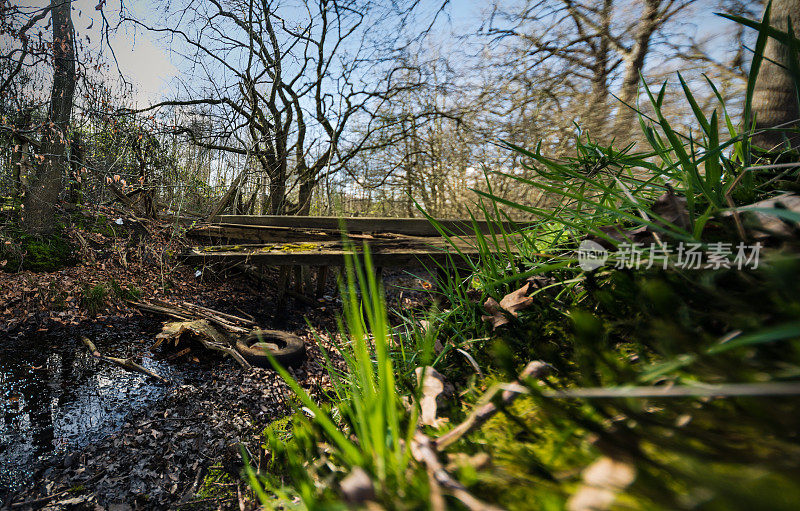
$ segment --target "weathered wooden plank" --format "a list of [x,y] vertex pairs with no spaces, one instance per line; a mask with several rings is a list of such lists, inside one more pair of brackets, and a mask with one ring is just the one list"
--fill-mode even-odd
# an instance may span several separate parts
[[266,226],[230,224],[209,224],[207,225],[200,225],[189,230],[186,235],[196,238],[207,238],[213,240],[242,240],[258,242],[281,242],[304,241],[332,241],[342,238],[339,232],[293,228]]
[[[272,266],[291,265],[312,265],[345,266],[345,251],[326,251],[313,253],[261,253],[231,252],[211,254],[195,253],[189,253],[184,256],[185,261],[190,264],[207,264],[224,261],[229,262],[247,262]],[[415,266],[421,262],[428,263],[436,261],[443,262],[447,259],[447,253],[443,252],[398,251],[397,252],[372,254],[374,266],[391,267]],[[477,252],[464,254],[477,256]]]
[[[306,216],[233,215],[232,215],[220,215],[212,219],[214,223],[254,226],[312,229],[320,229],[334,231],[338,231],[342,221],[349,232],[390,233],[394,233],[412,236],[439,236],[440,234],[432,224],[424,218],[349,217],[349,218]],[[474,234],[473,226],[470,220],[464,219],[443,219],[438,221],[449,231],[458,234]],[[478,221],[478,226],[483,233],[490,233],[490,223],[485,221]],[[514,225],[518,228],[533,225],[529,222],[521,222]],[[508,230],[513,227],[510,223],[504,222],[504,229]]]
[[[256,264],[280,266],[303,265],[326,266],[344,266],[346,254],[352,254],[353,250],[339,242],[322,242],[324,243],[276,244],[263,246],[249,245],[195,248],[183,255],[185,261],[192,264],[207,264],[215,262],[246,262]],[[448,258],[447,244],[442,240],[405,238],[385,240],[376,239],[369,242],[374,267],[393,267],[419,264],[420,261],[428,263],[435,261],[442,262]],[[476,256],[478,251],[467,242],[459,247],[466,256]],[[358,245],[354,251],[360,252]]]
[[[248,226],[233,224],[211,224],[198,226],[187,231],[187,235],[196,239],[205,239],[214,241],[227,240],[232,242],[253,243],[287,243],[310,242],[336,242],[342,240],[342,233],[337,231],[261,226]],[[373,235],[356,233],[346,233],[348,239],[356,243],[361,243],[362,240],[407,238],[407,236],[389,233],[377,233]]]

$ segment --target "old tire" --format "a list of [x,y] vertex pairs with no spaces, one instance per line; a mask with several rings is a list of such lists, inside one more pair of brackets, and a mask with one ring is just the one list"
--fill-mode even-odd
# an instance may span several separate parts
[[[255,330],[236,343],[236,349],[250,364],[259,367],[272,369],[272,365],[264,351],[268,350],[277,362],[286,367],[295,367],[301,365],[306,359],[305,345],[298,336],[284,331],[274,330]],[[264,343],[275,345],[277,348],[263,346]]]

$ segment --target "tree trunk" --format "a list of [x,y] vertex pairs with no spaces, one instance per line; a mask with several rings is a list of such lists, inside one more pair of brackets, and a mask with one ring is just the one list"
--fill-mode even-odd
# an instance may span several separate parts
[[27,144],[15,136],[12,140],[12,150],[10,162],[12,174],[12,195],[17,198],[20,195],[22,187],[23,159],[27,150]]
[[238,176],[232,181],[231,185],[226,193],[216,206],[211,211],[206,218],[206,221],[212,221],[213,218],[221,213],[228,205],[235,196],[246,174],[246,170],[242,170]]
[[609,64],[611,28],[611,17],[613,6],[613,0],[604,0],[601,12],[601,36],[597,43],[597,47],[594,57],[594,62],[592,76],[592,89],[591,96],[585,116],[588,121],[587,127],[591,136],[602,143],[610,142],[611,138],[606,132],[606,126],[609,116],[609,90],[608,86],[609,74]]
[[63,188],[62,178],[69,168],[67,154],[68,130],[75,86],[75,49],[73,37],[73,26],[71,18],[71,1],[51,0],[51,12],[53,32],[53,61],[54,73],[49,116],[50,121],[43,134],[40,153],[45,157],[43,163],[36,169],[31,185],[26,194],[24,203],[23,226],[27,232],[39,234],[51,231],[56,223],[54,220],[58,198]]
[[[752,111],[756,121],[756,130],[775,127],[789,123],[788,128],[797,127],[800,116],[797,99],[792,78],[788,69],[789,47],[770,37],[767,42],[762,63],[757,78],[752,103]],[[770,17],[770,25],[785,32],[788,28],[787,19],[791,14],[792,23],[796,35],[800,21],[800,0],[773,0]],[[754,136],[751,140],[753,144],[769,152],[779,150],[784,142],[784,136],[789,138],[792,148],[796,149],[800,148],[800,135],[774,131]]]
[[305,216],[309,215],[314,188],[316,183],[315,176],[307,169],[305,169],[305,173],[299,186],[298,199],[298,206],[296,214]]
[[[627,65],[621,90],[620,99],[628,105],[635,106],[640,78],[640,73],[644,66],[651,38],[659,24],[659,9],[661,0],[645,0],[634,44],[627,56]],[[622,103],[618,108],[615,129],[615,134],[618,138],[618,142],[623,145],[629,142],[628,138],[631,134],[635,117],[635,112]]]
[[286,190],[285,176],[278,175],[274,177],[270,176],[269,191],[269,204],[268,215],[283,215],[285,212],[286,200],[285,196]]
[[[30,158],[31,145],[29,139],[15,132],[12,135],[12,151],[11,156],[12,178],[12,195],[16,198],[20,197],[24,192],[30,172],[31,163]],[[31,121],[31,111],[28,108],[17,121],[15,127],[16,130],[21,130],[30,125]]]

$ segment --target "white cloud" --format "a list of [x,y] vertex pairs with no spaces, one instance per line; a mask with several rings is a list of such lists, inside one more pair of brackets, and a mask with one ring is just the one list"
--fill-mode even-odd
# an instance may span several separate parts
[[[133,95],[129,98],[133,103],[144,105],[157,101],[170,90],[169,81],[180,73],[172,63],[168,52],[157,45],[149,34],[139,31],[135,34],[130,30],[122,28],[110,35],[109,41],[114,51],[120,70],[125,78],[133,87]],[[84,46],[84,52],[81,58],[94,57],[101,48],[102,41],[102,58],[108,65],[103,76],[110,81],[117,81],[119,73],[102,33],[103,21],[101,12],[96,9],[99,0],[74,0],[72,6],[72,20],[77,34]],[[108,0],[102,8],[110,25],[115,27],[119,18],[119,0]],[[145,0],[129,0],[124,3],[126,8],[137,16],[151,11],[152,6]],[[46,0],[28,0],[23,7],[32,11],[46,7],[50,2]],[[40,29],[44,30],[43,22]]]

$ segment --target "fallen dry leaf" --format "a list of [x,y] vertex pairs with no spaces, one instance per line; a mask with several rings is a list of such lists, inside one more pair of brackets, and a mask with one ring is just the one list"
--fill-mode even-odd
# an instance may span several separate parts
[[420,401],[421,414],[420,419],[421,424],[431,426],[440,427],[447,419],[437,417],[437,410],[440,399],[444,398],[447,394],[452,392],[453,387],[445,379],[440,373],[430,366],[416,367],[415,372],[422,394]]
[[533,282],[527,282],[522,287],[504,296],[500,302],[500,306],[515,317],[518,315],[518,312],[527,308],[534,302],[534,298],[527,296],[533,289]]
[[534,282],[528,281],[520,288],[504,296],[499,303],[493,298],[489,297],[484,304],[484,308],[489,315],[482,316],[482,320],[492,322],[493,330],[510,322],[509,316],[518,317],[519,311],[526,309],[534,302],[534,297],[527,296],[535,287]]
[[498,302],[493,297],[489,297],[484,304],[484,309],[490,315],[481,315],[483,321],[492,322],[493,330],[510,322],[510,320],[503,312]]

